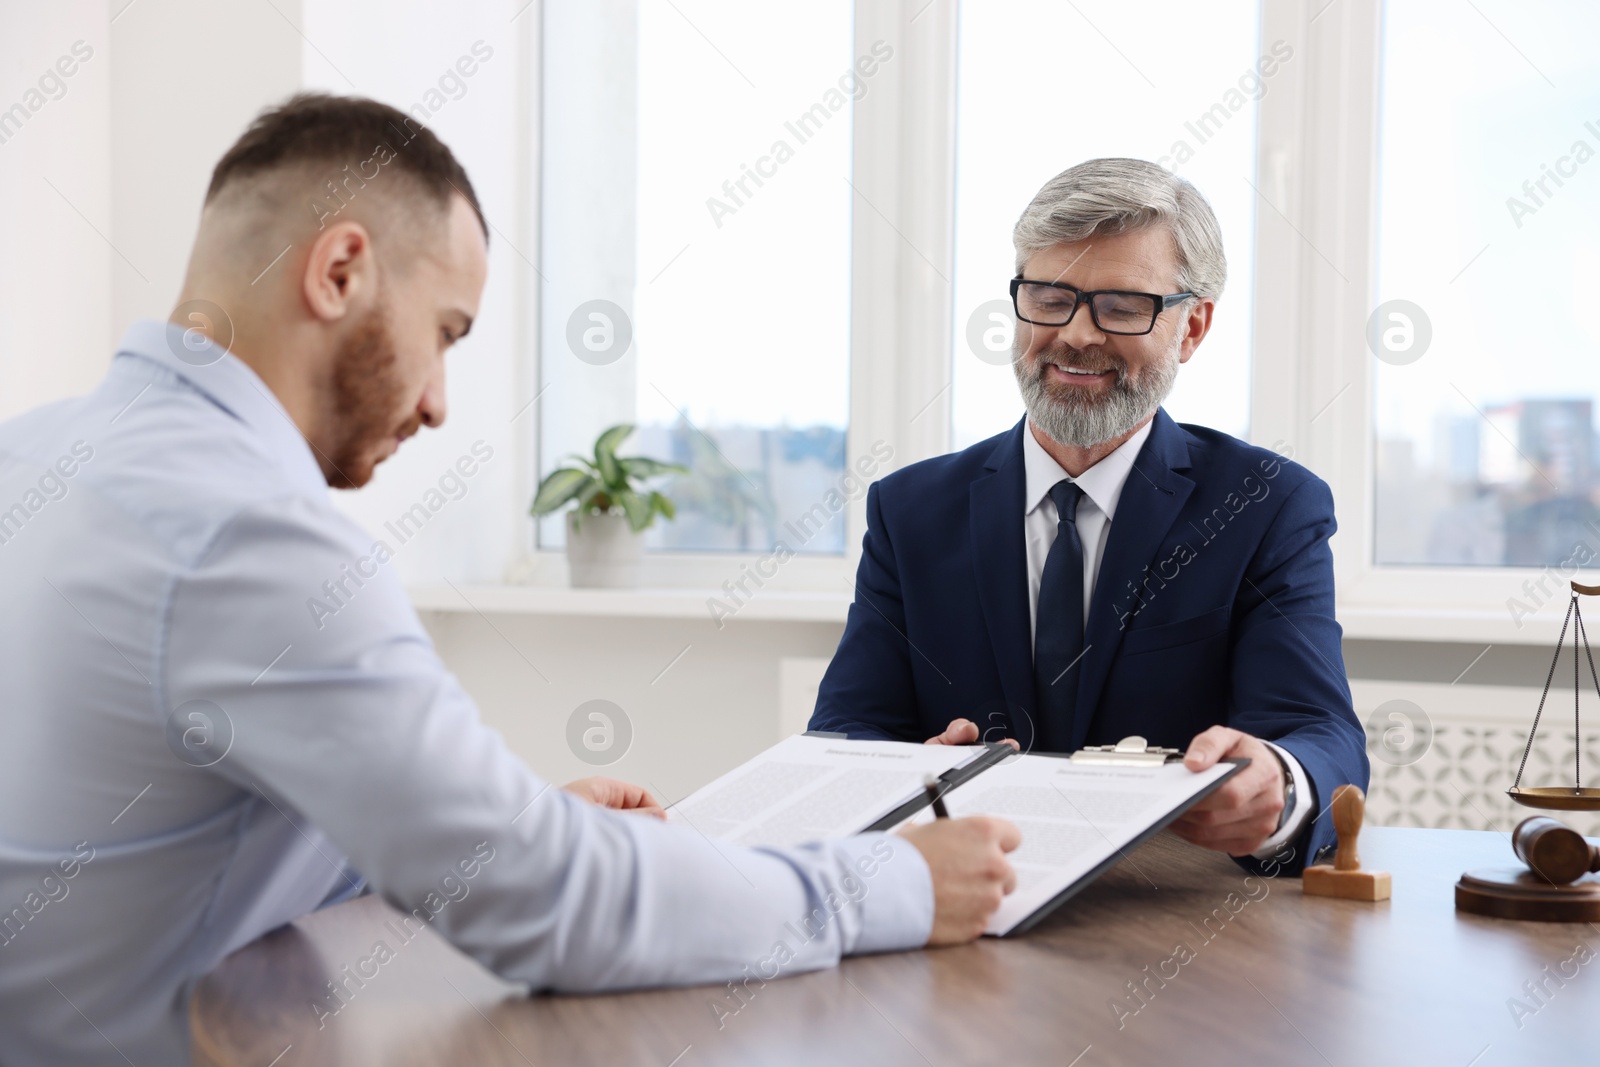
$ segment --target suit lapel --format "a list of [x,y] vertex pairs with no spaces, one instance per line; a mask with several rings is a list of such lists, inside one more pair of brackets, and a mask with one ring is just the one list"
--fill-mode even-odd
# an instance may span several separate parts
[[1070,750],[1082,748],[1124,632],[1117,605],[1128,611],[1132,588],[1137,588],[1174,521],[1193,490],[1194,482],[1176,471],[1189,469],[1188,447],[1183,430],[1159,409],[1151,432],[1124,484],[1094,585],[1085,633],[1086,650],[1079,686]]
[[[1021,435],[1025,420],[1001,441],[986,463],[986,474],[971,483],[969,525],[978,594],[1010,718],[1019,707],[1033,714],[1032,645],[1030,631],[1026,553],[1024,527],[1025,475],[1023,468]],[[1033,723],[1010,722],[1009,733],[1028,749],[1034,741]],[[983,723],[978,724],[981,732],[989,728]]]

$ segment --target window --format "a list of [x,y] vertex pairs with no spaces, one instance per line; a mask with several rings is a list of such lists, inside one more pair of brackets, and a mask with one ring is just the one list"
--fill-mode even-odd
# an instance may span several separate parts
[[1594,91],[1600,71],[1589,44],[1600,30],[1600,10],[1578,5],[1535,5],[1536,11],[1487,4],[1476,14],[1453,3],[1411,2],[1384,6],[1376,308],[1368,324],[1368,342],[1377,358],[1373,416],[1376,449],[1375,558],[1378,563],[1545,567],[1568,561],[1579,544],[1600,557],[1600,485],[1592,407],[1600,379],[1600,325],[1591,308],[1600,285],[1600,255],[1592,240],[1600,221],[1600,126]]
[[[406,557],[411,580],[461,566],[493,577],[517,551],[533,477],[621,421],[641,426],[625,449],[695,465],[696,475],[669,484],[683,517],[650,532],[649,583],[713,588],[744,564],[719,553],[766,552],[780,540],[811,557],[784,569],[788,589],[846,589],[865,504],[857,497],[802,541],[784,533],[846,476],[845,460],[888,441],[898,466],[1000,433],[1022,413],[1009,362],[1010,227],[1038,186],[1070,164],[1107,153],[1150,157],[1194,182],[1218,211],[1231,271],[1214,328],[1166,404],[1171,414],[1278,448],[1329,481],[1339,510],[1334,549],[1342,619],[1350,636],[1530,642],[1555,637],[1562,603],[1537,571],[1563,569],[1580,543],[1600,561],[1600,490],[1593,407],[1600,376],[1588,299],[1600,275],[1594,183],[1600,180],[1596,63],[1584,54],[1600,12],[1553,2],[1423,0],[1288,4],[1010,0],[1006,3],[736,5],[728,0],[534,4],[508,31],[499,17],[400,29],[375,50],[351,45],[347,4],[308,3],[307,84],[377,93],[407,109],[416,104],[472,165],[496,232],[486,314],[453,367],[451,425],[413,445],[358,497],[372,526],[405,509],[434,472],[497,424],[534,439],[429,531],[435,550]],[[480,37],[496,51],[469,81],[442,77]],[[538,382],[518,382],[504,363],[538,349]],[[523,310],[518,279],[538,270],[539,307]],[[536,122],[518,78],[538,67]],[[562,523],[546,520],[539,547],[560,550]],[[512,574],[544,574],[539,558],[509,561]]]
[[1134,156],[1154,160],[1193,182],[1212,204],[1222,227],[1230,277],[1211,332],[1181,373],[1166,407],[1175,418],[1246,436],[1249,414],[1255,194],[1256,106],[1295,51],[1285,41],[1261,46],[1257,4],[1196,5],[1175,0],[1137,5],[1031,0],[1013,3],[966,3],[960,8],[957,122],[956,262],[953,305],[954,381],[951,400],[954,447],[964,447],[1011,427],[1024,411],[1010,365],[1012,315],[1006,285],[1015,272],[1010,230],[1026,204],[1047,180],[1074,163],[1101,156]]
[[[846,516],[836,511],[819,529],[816,506],[843,475],[849,399],[852,98],[869,90],[872,64],[855,65],[852,4],[842,0],[777,7],[718,0],[677,0],[670,4],[544,4],[540,470],[547,473],[573,452],[587,452],[601,429],[630,421],[640,428],[621,450],[690,466],[664,487],[680,508],[676,521],[652,527],[646,546],[674,550],[767,551],[780,540],[793,552],[841,553]],[[541,523],[540,545],[560,547],[565,529],[557,515]]]

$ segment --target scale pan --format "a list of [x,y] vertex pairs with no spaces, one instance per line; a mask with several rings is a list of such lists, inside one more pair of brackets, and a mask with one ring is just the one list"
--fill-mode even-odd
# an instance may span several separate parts
[[1516,803],[1532,808],[1552,810],[1600,810],[1600,789],[1586,787],[1577,789],[1569,787],[1536,787],[1532,788],[1513,788],[1506,791]]

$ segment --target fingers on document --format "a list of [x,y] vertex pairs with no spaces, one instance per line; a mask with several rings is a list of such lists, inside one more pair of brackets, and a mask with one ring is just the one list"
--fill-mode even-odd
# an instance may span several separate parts
[[957,745],[974,743],[978,739],[979,733],[978,727],[970,720],[959,718],[950,722],[942,733],[930,739],[925,743],[932,744],[938,744]]
[[1198,734],[1191,743],[1185,755],[1184,764],[1192,771],[1204,770],[1212,766],[1232,749],[1242,735],[1237,731],[1227,727],[1214,726]]
[[1020,845],[1022,837],[1020,829],[1010,821],[998,818],[981,816],[977,818],[986,824],[1002,851],[1007,852],[1013,851]]
[[1012,894],[1018,882],[1015,870],[1005,856],[1019,847],[1022,837],[1020,830],[1012,823],[1006,820],[991,817],[975,816],[970,820],[981,825],[981,829],[989,843],[998,847],[998,851],[993,855],[989,873],[990,877],[999,883],[1002,896]]

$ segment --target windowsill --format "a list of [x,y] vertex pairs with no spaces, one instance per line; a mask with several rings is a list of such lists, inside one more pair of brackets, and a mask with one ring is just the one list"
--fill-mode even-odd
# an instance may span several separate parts
[[1384,605],[1340,606],[1336,611],[1346,639],[1529,645],[1553,647],[1561,633],[1563,600],[1554,610],[1541,612],[1516,621],[1505,608],[1489,609]]
[[[713,598],[730,605],[725,593],[714,589],[668,588],[644,588],[628,590],[578,589],[558,586],[433,584],[409,587],[408,592],[417,611],[505,613],[544,616],[577,616],[716,620],[709,603]],[[720,616],[727,621],[844,622],[852,596],[851,592],[764,590],[759,590],[734,611]]]
[[[563,586],[492,584],[466,585],[432,584],[411,587],[408,591],[417,611],[629,618],[715,619],[707,602],[715,598],[731,604],[721,590],[688,588],[578,589]],[[1561,629],[1561,616],[1543,613],[1524,619],[1519,627],[1505,610],[1386,606],[1340,607],[1336,614],[1347,639],[1532,645],[1553,647]],[[844,623],[852,597],[851,591],[760,589],[726,620]]]

